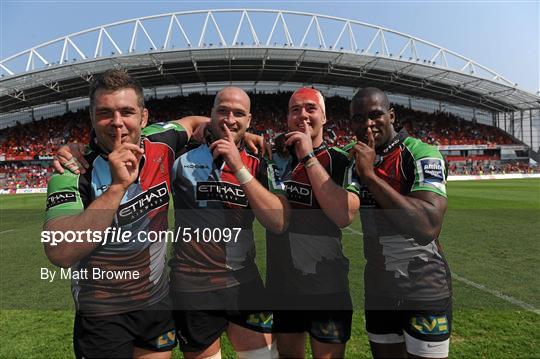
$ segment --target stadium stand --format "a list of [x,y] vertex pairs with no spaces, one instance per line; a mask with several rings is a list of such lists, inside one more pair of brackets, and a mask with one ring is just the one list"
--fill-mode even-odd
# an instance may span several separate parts
[[[20,188],[44,188],[51,173],[50,164],[53,153],[63,144],[69,142],[88,143],[90,138],[90,121],[87,108],[76,112],[69,112],[63,115],[5,129],[0,131],[0,188],[11,191]],[[493,148],[497,145],[517,145],[521,143],[498,128],[468,121],[451,114],[443,112],[428,113],[411,109],[398,105],[393,105],[399,122],[396,128],[405,127],[413,136],[431,144],[441,146],[466,145],[486,145]],[[464,174],[469,175],[511,173],[526,173],[539,172],[537,167],[530,167],[527,161],[502,161],[497,151],[488,149],[478,153],[470,154],[466,151],[460,151],[447,155],[451,174]],[[253,119],[251,131],[262,134],[272,143],[275,136],[287,130],[286,112],[290,92],[251,94]],[[208,109],[212,106],[213,95],[191,94],[187,96],[169,97],[147,100],[146,105],[150,113],[150,123],[167,121],[194,114],[209,115]],[[354,136],[347,128],[349,100],[338,96],[326,99],[328,120],[325,136],[327,142],[336,146],[342,146],[354,140]]]

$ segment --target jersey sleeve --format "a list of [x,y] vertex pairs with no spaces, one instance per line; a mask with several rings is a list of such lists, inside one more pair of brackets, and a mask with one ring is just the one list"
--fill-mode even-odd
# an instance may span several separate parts
[[156,123],[148,126],[143,129],[142,134],[151,141],[164,143],[174,151],[176,158],[180,155],[189,141],[189,138],[183,126],[175,122],[170,122],[166,123]]
[[412,158],[408,162],[410,167],[406,170],[409,175],[413,177],[412,184],[410,191],[429,191],[434,192],[446,198],[447,197],[446,190],[447,166],[443,157],[436,147],[429,145],[411,137],[405,139],[404,144]]
[[88,202],[88,194],[81,184],[82,177],[67,171],[63,174],[54,174],[48,182],[47,190],[46,211],[45,219],[48,221],[54,218],[75,215],[83,212]]
[[360,194],[360,186],[355,170],[354,161],[349,159],[349,152],[356,142],[341,148],[334,147],[331,149],[335,151],[335,159],[333,162],[332,177],[336,183],[348,191],[358,195]]
[[256,175],[256,179],[266,188],[272,193],[277,194],[286,195],[285,191],[285,187],[283,182],[279,176],[277,169],[274,163],[270,159],[263,158],[260,162],[257,171]]

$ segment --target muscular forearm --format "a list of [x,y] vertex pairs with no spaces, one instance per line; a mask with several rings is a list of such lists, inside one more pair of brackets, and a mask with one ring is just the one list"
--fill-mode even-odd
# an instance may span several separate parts
[[52,263],[61,267],[70,267],[78,261],[87,256],[102,243],[100,242],[93,242],[88,238],[88,234],[83,232],[88,230],[97,232],[103,231],[111,225],[125,191],[117,186],[113,185],[111,187],[87,207],[84,212],[77,215],[62,217],[50,220],[45,224],[44,229],[48,231],[58,231],[62,232],[73,231],[81,233],[81,242],[75,242],[69,243],[63,241],[54,245],[50,243],[45,243],[45,251],[47,256]]
[[248,199],[251,208],[257,218],[265,228],[276,233],[282,233],[288,228],[289,222],[290,211],[287,199],[285,197],[276,195],[272,193],[262,186],[256,179],[253,179],[247,183],[242,185],[242,188]]
[[351,224],[359,208],[359,201],[358,197],[342,188],[335,183],[321,164],[315,158],[309,161],[315,161],[313,165],[306,169],[308,174],[312,189],[319,204],[325,213],[338,227],[343,228]]
[[413,192],[406,196],[399,193],[383,180],[374,174],[362,179],[368,188],[380,208],[384,210],[389,210],[386,214],[387,219],[394,224],[402,234],[414,237],[419,244],[425,245],[438,237],[442,226],[443,216],[446,209],[446,199],[430,192],[423,191]]

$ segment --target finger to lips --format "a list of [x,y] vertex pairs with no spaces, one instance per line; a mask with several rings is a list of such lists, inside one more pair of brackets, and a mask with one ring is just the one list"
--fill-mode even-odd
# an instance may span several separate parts
[[116,129],[115,138],[113,149],[116,149],[120,147],[122,142],[121,136],[122,136],[121,132],[121,128],[117,127]]
[[303,133],[308,134],[309,134],[309,129],[308,124],[306,120],[303,120]]
[[223,129],[227,140],[232,142],[234,141],[234,137],[229,129],[226,124],[223,124]]
[[368,141],[367,145],[371,148],[373,149],[375,143],[373,133],[370,127],[369,129],[368,127],[367,131],[367,135]]

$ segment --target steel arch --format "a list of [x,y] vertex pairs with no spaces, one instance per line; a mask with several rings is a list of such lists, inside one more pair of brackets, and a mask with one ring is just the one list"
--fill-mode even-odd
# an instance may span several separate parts
[[[224,80],[223,73],[229,72],[229,77],[241,77],[249,71],[254,81],[304,82],[341,83],[349,87],[385,82],[387,90],[403,91],[415,95],[447,100],[496,112],[540,107],[540,97],[518,88],[516,84],[490,69],[470,59],[427,41],[393,30],[358,21],[311,13],[265,9],[215,9],[168,13],[115,22],[70,34],[30,48],[0,61],[0,105],[5,112],[55,101],[59,101],[83,94],[93,74],[114,66],[134,71],[147,87],[184,81],[205,83]],[[249,63],[240,69],[232,63],[239,60]],[[194,75],[184,76],[190,70]]]

